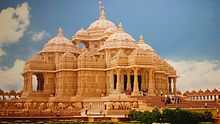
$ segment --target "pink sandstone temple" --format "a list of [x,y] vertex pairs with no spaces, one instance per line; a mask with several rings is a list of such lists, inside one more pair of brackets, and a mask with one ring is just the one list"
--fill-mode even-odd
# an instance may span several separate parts
[[[151,107],[164,107],[164,103],[160,101],[161,96],[171,95],[176,96],[181,95],[176,87],[176,82],[178,77],[175,69],[159,56],[151,46],[145,42],[143,37],[141,34],[139,41],[135,40],[131,35],[125,32],[121,23],[117,26],[112,22],[106,19],[103,8],[97,21],[95,21],[86,29],[82,28],[74,34],[71,40],[65,37],[61,28],[59,28],[58,33],[46,43],[44,47],[39,53],[28,60],[25,64],[24,70],[22,74],[24,78],[24,83],[20,98],[12,100],[0,100],[0,116],[46,116],[54,115],[58,110],[60,115],[80,115],[81,112],[88,108],[90,113],[99,111],[104,112],[107,114],[124,114],[133,109],[145,110]],[[191,104],[185,103],[183,102],[182,107],[190,107]],[[182,101],[186,101],[183,97],[179,97]],[[35,76],[36,81],[33,80]],[[177,106],[169,106],[173,107]]]
[[[161,93],[168,94],[176,94],[176,70],[160,57],[151,46],[144,42],[143,36],[141,34],[139,42],[138,42],[129,34],[124,31],[121,22],[117,28],[114,23],[106,19],[104,11],[102,9],[99,19],[92,23],[86,30],[82,28],[74,34],[71,40],[67,39],[64,35],[61,28],[59,30],[56,36],[49,40],[41,51],[26,62],[23,74],[24,82],[22,98],[31,100],[42,99],[47,101],[52,100],[69,100],[71,101],[98,98],[108,98],[121,95],[122,97],[127,95],[136,96],[144,95],[151,96],[160,95]],[[37,81],[37,87],[34,91],[32,77],[36,75]],[[79,45],[84,46],[82,49]]]

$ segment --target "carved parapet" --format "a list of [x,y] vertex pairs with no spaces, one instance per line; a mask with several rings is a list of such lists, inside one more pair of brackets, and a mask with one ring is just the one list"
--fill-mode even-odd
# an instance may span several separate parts
[[25,64],[25,68],[23,69],[28,70],[54,70],[55,68],[55,64],[53,62],[41,61],[30,61]]

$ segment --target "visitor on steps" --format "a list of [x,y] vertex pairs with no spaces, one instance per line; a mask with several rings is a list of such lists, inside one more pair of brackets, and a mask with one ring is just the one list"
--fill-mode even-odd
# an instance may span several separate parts
[[85,106],[85,115],[89,114],[88,113],[88,108],[89,107]]

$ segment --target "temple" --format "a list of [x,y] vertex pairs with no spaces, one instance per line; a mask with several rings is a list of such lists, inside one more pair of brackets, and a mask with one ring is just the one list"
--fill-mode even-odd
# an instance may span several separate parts
[[[80,98],[81,99],[88,97],[105,97],[117,95],[125,95],[138,96],[143,95],[152,96],[164,94],[176,94],[176,70],[160,57],[156,52],[149,44],[145,43],[143,36],[141,34],[139,42],[134,39],[131,35],[125,32],[121,23],[116,27],[114,23],[106,19],[104,9],[102,9],[99,19],[95,21],[86,29],[82,28],[74,34],[71,40],[65,37],[61,28],[58,31],[57,35],[47,42],[42,50],[38,54],[34,56],[25,63],[24,71],[22,74],[24,78],[24,82],[22,98],[34,99],[38,98],[47,100],[52,99],[61,99],[72,100]],[[33,76],[36,76],[37,81],[33,82]],[[37,88],[33,88],[34,84],[35,82]]]
[[[155,50],[149,44],[148,45],[141,34],[139,41],[135,39],[123,29],[122,22],[117,26],[112,22],[106,19],[104,10],[102,7],[98,20],[94,21],[87,29],[82,28],[75,33],[70,40],[65,37],[62,28],[59,28],[58,33],[44,45],[43,49],[37,54],[26,61],[23,73],[24,82],[22,91],[17,93],[13,90],[8,93],[0,89],[0,116],[13,117],[22,117],[49,116],[53,117],[58,116],[84,116],[88,112],[91,117],[91,113],[109,115],[127,115],[130,110],[135,109],[143,111],[152,109],[153,107],[164,108],[194,108],[204,110],[204,101],[198,101],[190,100],[198,97],[187,92],[183,96],[176,86],[178,76],[175,69],[157,54]],[[219,93],[216,102],[205,99],[206,107],[214,111],[219,107]],[[166,104],[167,100],[171,101],[175,104]],[[9,97],[8,99],[4,97]]]

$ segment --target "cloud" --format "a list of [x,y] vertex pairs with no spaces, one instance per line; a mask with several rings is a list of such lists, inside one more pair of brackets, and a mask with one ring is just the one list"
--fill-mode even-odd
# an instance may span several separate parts
[[4,43],[7,44],[17,42],[23,35],[30,23],[29,16],[29,10],[30,10],[29,6],[27,2],[24,3],[20,5],[20,3],[16,8],[12,8],[10,7],[6,9],[3,9],[0,13],[0,43]]
[[9,90],[13,89],[17,91],[18,91],[22,90],[23,82],[23,78],[21,74],[22,73],[25,62],[22,60],[17,59],[14,63],[13,67],[11,68],[2,69],[5,67],[0,67],[0,88],[4,90],[5,91],[11,91]]
[[0,46],[0,57],[6,55],[6,53]]
[[208,61],[206,60],[202,61],[188,60],[184,61],[180,61],[166,60],[177,70],[177,74],[181,77],[177,79],[177,88],[183,92],[187,91],[185,90],[190,90],[190,91],[194,90],[198,90],[200,89],[204,90],[208,88],[209,89],[213,89],[215,88],[220,89],[220,61],[216,60],[212,60]]
[[39,41],[46,37],[50,36],[50,34],[49,33],[45,31],[40,31],[42,32],[34,32],[36,33],[31,32],[32,36],[31,39],[34,41]]

